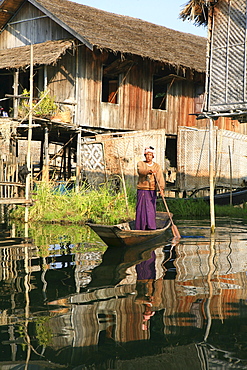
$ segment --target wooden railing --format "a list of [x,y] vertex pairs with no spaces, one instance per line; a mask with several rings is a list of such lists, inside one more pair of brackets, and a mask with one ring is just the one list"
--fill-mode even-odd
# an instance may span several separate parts
[[0,204],[22,204],[29,203],[29,200],[25,200],[25,185],[19,181],[18,175],[20,164],[16,162],[16,158],[11,156],[8,160],[0,158]]

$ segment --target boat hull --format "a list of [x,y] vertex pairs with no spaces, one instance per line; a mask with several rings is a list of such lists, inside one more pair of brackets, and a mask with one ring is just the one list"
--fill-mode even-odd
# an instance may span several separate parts
[[[227,205],[239,205],[244,203],[247,202],[247,188],[242,188],[244,189],[235,190],[231,192],[220,193],[214,195],[214,204],[222,206]],[[199,197],[193,196],[189,196],[191,197],[179,198],[171,198],[167,197],[166,199],[168,203],[173,201],[176,200],[189,201],[194,202],[203,200],[208,203],[210,202],[210,198],[209,196]]]
[[121,247],[137,245],[145,242],[153,240],[164,235],[171,225],[171,221],[167,212],[157,212],[156,223],[158,228],[155,230],[134,230],[134,221],[128,223],[124,223],[116,225],[104,225],[88,223],[87,224],[91,229],[95,231],[100,238],[109,246],[114,247]]
[[[217,205],[231,205],[229,204],[236,205],[242,204],[246,202],[247,202],[247,188],[244,188],[244,189],[232,191],[233,192],[227,192],[219,194],[216,194],[214,197],[214,203]],[[204,197],[205,201],[209,202],[209,195],[208,197]]]

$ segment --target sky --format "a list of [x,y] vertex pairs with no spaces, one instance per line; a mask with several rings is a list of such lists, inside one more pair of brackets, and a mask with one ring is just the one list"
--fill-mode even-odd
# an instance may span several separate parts
[[189,1],[187,0],[172,0],[174,1],[166,0],[72,0],[75,2],[118,14],[134,17],[173,29],[179,31],[207,37],[207,29],[202,26],[194,26],[192,22],[179,20],[179,14],[184,5]]

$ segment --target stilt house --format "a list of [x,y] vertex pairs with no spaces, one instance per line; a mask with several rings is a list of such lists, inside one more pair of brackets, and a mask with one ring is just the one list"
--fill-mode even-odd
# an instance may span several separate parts
[[[206,39],[201,37],[176,31],[137,19],[107,12],[66,0],[2,0],[0,5],[0,102],[3,112],[7,112],[9,122],[9,138],[13,154],[19,159],[23,151],[23,139],[27,138],[28,114],[27,103],[30,92],[30,66],[34,67],[33,80],[33,106],[39,103],[32,111],[32,162],[38,176],[67,180],[75,175],[80,182],[85,171],[112,172],[116,171],[109,158],[113,156],[116,163],[119,159],[130,167],[136,164],[130,158],[140,159],[143,155],[143,145],[153,143],[157,150],[157,158],[164,168],[167,159],[170,168],[177,170],[181,181],[187,158],[177,156],[186,146],[192,147],[179,127],[196,128],[206,128],[206,120],[197,120],[196,113],[201,112],[204,99],[204,91],[206,60]],[[237,122],[224,118],[219,120],[218,127],[240,133],[243,128]],[[1,130],[3,139],[7,121],[6,117],[1,117]],[[131,139],[122,147],[126,132]],[[194,169],[191,177],[198,175]]]

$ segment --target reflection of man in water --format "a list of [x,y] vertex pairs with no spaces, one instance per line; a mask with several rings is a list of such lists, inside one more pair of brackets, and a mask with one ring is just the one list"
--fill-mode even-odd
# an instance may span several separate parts
[[145,304],[145,309],[143,313],[143,317],[142,330],[148,330],[148,323],[150,319],[155,313],[155,311],[152,311],[151,306],[152,308],[152,304],[151,303],[149,304]]
[[138,280],[143,280],[152,279],[152,280],[156,278],[155,263],[156,258],[155,251],[152,251],[151,254],[151,258],[136,265],[137,279]]
[[[148,330],[148,323],[150,319],[160,307],[162,299],[163,279],[175,279],[176,273],[175,267],[173,263],[175,259],[176,255],[175,248],[174,248],[177,242],[172,242],[164,247],[157,248],[156,250],[151,252],[151,256],[149,259],[138,264],[135,268],[137,275],[137,280],[136,285],[137,295],[135,301],[135,303],[143,304],[145,307],[143,314],[142,330]],[[169,275],[166,277],[167,273]]]
[[136,265],[137,279],[136,287],[137,293],[135,303],[144,304],[145,308],[143,313],[143,317],[142,330],[148,330],[148,323],[150,319],[155,313],[153,306],[155,298],[154,295],[154,284],[156,277],[156,273],[155,264],[156,258],[155,251],[152,251],[151,258]]

